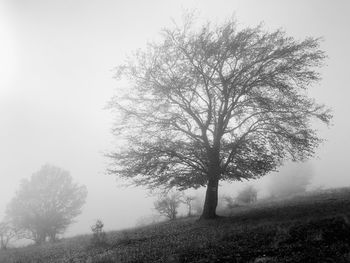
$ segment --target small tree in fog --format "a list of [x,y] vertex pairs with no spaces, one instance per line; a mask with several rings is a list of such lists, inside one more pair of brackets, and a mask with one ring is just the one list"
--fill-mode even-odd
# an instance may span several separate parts
[[255,202],[256,202],[257,198],[257,191],[253,186],[249,185],[247,186],[239,192],[236,198],[236,202],[239,203],[249,204]]
[[10,221],[3,221],[1,222],[0,223],[0,249],[7,249],[8,245],[11,240],[17,236],[17,232],[16,230],[13,226]]
[[184,197],[182,202],[187,206],[188,210],[188,215],[189,217],[192,216],[192,203],[195,199],[195,197],[193,196],[186,196]]
[[27,233],[26,237],[33,240],[38,244],[44,242],[48,237],[50,241],[55,241],[58,234],[63,233],[68,226],[72,223],[74,218],[81,213],[81,208],[85,201],[87,194],[86,186],[80,186],[72,182],[72,178],[68,172],[55,166],[45,165],[37,172],[32,175],[30,179],[24,179],[21,184],[19,189],[15,196],[11,201],[7,208],[7,214],[12,221],[15,227],[24,231]]
[[102,221],[101,220],[97,220],[95,224],[91,227],[93,234],[91,241],[92,245],[97,246],[105,245],[107,242],[106,234],[103,229],[104,225]]
[[161,195],[158,199],[158,200],[154,202],[154,207],[161,215],[165,216],[171,220],[177,219],[176,218],[178,212],[177,210],[180,205],[182,201],[182,197],[181,193],[177,192],[174,192],[167,195]]

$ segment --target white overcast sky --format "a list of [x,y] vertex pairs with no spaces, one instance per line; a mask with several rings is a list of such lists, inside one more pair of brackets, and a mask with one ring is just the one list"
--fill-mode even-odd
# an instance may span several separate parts
[[174,1],[166,0],[130,1],[110,0],[0,0],[0,220],[4,213],[6,205],[14,195],[21,179],[29,177],[47,162],[70,171],[75,181],[88,187],[88,198],[78,222],[70,228],[68,234],[90,232],[89,226],[98,218],[104,220],[107,230],[133,226],[137,218],[151,213],[152,200],[143,189],[118,187],[118,180],[104,173],[108,160],[102,155],[114,145],[110,131],[113,119],[110,112],[103,108],[117,90],[118,84],[113,78],[113,68],[123,62],[126,55],[138,48],[143,48],[147,41],[156,39],[161,28],[171,24],[171,18],[179,20],[183,10],[196,8],[203,19],[217,22],[234,14],[241,25],[253,26],[263,21],[267,29],[283,28],[292,36],[301,39],[308,36],[325,37],[322,46],[329,57],[327,65],[322,71],[323,79],[320,85],[312,88],[310,93],[318,101],[326,104],[334,110],[334,125],[329,129],[322,127],[319,133],[327,140],[317,151],[318,158],[312,161],[315,173],[313,184],[333,187],[350,185],[349,167],[350,131],[349,117],[350,111],[349,65],[350,57],[350,1],[344,0],[283,0],[227,0],[203,1],[188,0]]

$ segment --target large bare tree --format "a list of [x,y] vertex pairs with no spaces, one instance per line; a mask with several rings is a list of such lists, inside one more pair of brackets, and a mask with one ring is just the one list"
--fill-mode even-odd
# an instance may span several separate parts
[[328,124],[332,116],[326,108],[307,96],[307,89],[321,78],[317,70],[323,63],[326,54],[319,48],[320,39],[310,37],[303,40],[297,40],[280,30],[269,32],[265,31],[262,26],[238,29],[235,20],[230,20],[218,26],[213,26],[209,23],[197,28],[190,17],[183,25],[163,30],[160,41],[150,44],[143,50],[139,50],[122,65],[118,67],[117,76],[129,82],[128,88],[119,91],[128,94],[114,96],[110,104],[120,118],[115,124],[114,133],[117,137],[127,139],[128,144],[108,155],[113,159],[109,172],[131,180],[137,185],[145,185],[151,188],[163,187],[185,189],[206,186],[207,190],[202,218],[215,218],[218,199],[218,185],[221,180],[233,181],[258,178],[265,175],[280,165],[284,159],[302,160],[312,156],[320,140],[311,125],[314,118]]

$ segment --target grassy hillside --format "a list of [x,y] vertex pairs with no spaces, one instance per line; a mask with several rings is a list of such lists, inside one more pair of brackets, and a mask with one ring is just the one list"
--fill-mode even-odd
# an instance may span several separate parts
[[32,246],[4,251],[0,251],[0,262],[16,263],[43,262],[88,262],[92,263],[125,262],[266,262],[350,262],[350,188],[344,188],[309,194],[282,201],[263,201],[251,206],[236,208],[230,211],[225,211],[226,216],[216,220],[202,221],[197,221],[198,218],[186,218],[135,229],[107,233],[108,243],[100,246],[91,244],[89,235],[76,237],[53,244],[46,244],[40,247]]

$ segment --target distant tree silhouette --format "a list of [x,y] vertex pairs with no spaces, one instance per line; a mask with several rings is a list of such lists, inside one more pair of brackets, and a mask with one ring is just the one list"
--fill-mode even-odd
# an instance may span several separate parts
[[5,221],[0,222],[0,249],[7,249],[8,245],[11,240],[17,236],[18,232],[11,223],[11,222],[7,220],[3,220]]
[[87,194],[87,190],[85,186],[80,186],[72,182],[72,178],[68,172],[57,167],[49,165],[44,165],[40,170],[32,175],[30,179],[24,179],[21,184],[19,190],[9,204],[7,208],[7,214],[16,228],[20,229],[26,232],[26,237],[33,240],[38,244],[44,242],[47,238],[51,241],[55,241],[58,234],[63,233],[68,226],[72,223],[74,218],[81,213],[81,208],[85,201]]
[[311,157],[320,141],[316,131],[311,126],[312,121],[316,119],[327,125],[332,117],[327,108],[315,102],[306,92],[309,87],[321,79],[317,69],[323,65],[325,54],[319,47],[320,39],[309,37],[303,40],[297,40],[280,30],[268,32],[260,26],[255,27],[239,28],[236,21],[231,19],[218,26],[213,26],[209,23],[197,28],[191,16],[182,25],[165,29],[159,42],[150,44],[144,50],[140,50],[117,69],[117,77],[130,81],[127,96],[122,96],[120,91],[111,102],[111,107],[121,118],[115,123],[114,134],[120,138],[127,139],[129,144],[110,154],[112,162],[109,172],[123,178],[131,179],[137,185],[143,185],[153,188],[162,187],[184,189],[204,186],[207,188],[202,218],[215,218],[218,201],[218,193],[219,181],[236,181],[254,179],[265,175],[282,165],[284,160],[290,159],[298,161]]
[[187,206],[188,210],[188,214],[186,215],[191,216],[192,216],[192,203],[195,199],[195,197],[193,196],[184,196],[182,200],[183,203]]
[[94,246],[103,246],[107,244],[107,238],[106,234],[103,229],[104,225],[104,224],[99,218],[91,228],[93,235],[91,239],[91,244]]
[[177,219],[176,218],[178,212],[177,210],[181,203],[183,202],[182,197],[183,197],[181,193],[177,192],[173,192],[169,194],[162,194],[154,203],[154,207],[161,215],[165,216],[171,220]]

